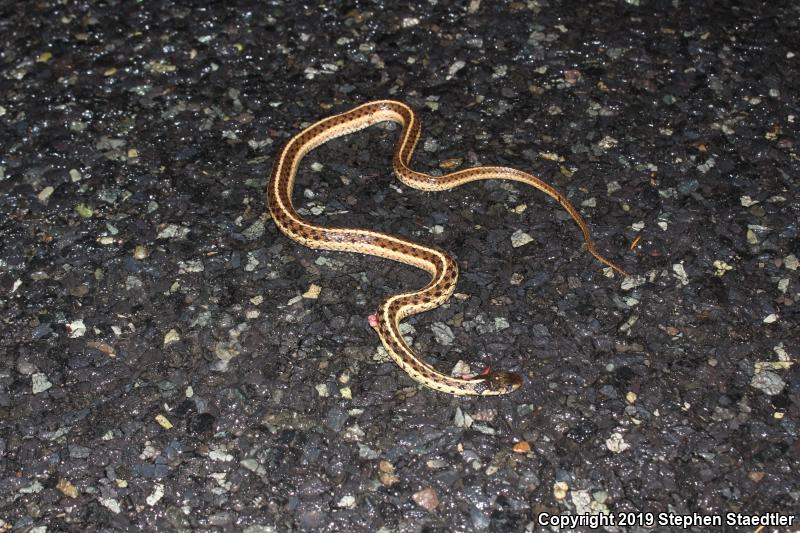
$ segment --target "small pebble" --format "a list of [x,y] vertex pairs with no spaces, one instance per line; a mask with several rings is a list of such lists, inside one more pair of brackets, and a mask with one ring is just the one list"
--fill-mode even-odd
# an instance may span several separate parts
[[622,434],[618,432],[614,432],[606,441],[606,447],[611,451],[615,453],[620,453],[628,449],[630,446],[624,439]]
[[751,380],[750,385],[768,395],[772,396],[780,394],[786,385],[785,381],[777,374],[767,370],[756,372]]
[[513,451],[516,453],[525,454],[530,452],[531,450],[530,444],[526,441],[518,441],[513,447]]
[[32,376],[32,394],[38,394],[47,390],[52,387],[52,383],[48,379],[46,375],[42,373],[34,373]]
[[67,326],[67,330],[69,333],[69,339],[76,339],[82,337],[86,334],[86,326],[81,319],[70,322]]
[[180,336],[175,329],[170,329],[165,335],[163,341],[163,347],[168,345],[180,341]]
[[158,424],[163,428],[167,430],[172,429],[173,425],[168,418],[163,415],[159,414],[160,415],[156,415],[155,419]]
[[37,195],[38,199],[42,202],[45,203],[53,193],[56,190],[51,186],[47,186]]
[[142,260],[146,259],[149,255],[149,251],[146,247],[141,245],[137,245],[134,250],[134,258],[138,260]]
[[442,322],[437,322],[431,325],[431,329],[433,333],[437,343],[443,345],[448,346],[452,345],[455,337],[453,332],[451,328],[446,324]]
[[561,500],[565,499],[569,489],[567,482],[559,481],[553,484],[553,495],[556,500]]
[[79,492],[77,488],[69,481],[63,478],[60,478],[56,486],[57,490],[65,496],[73,499],[79,497]]
[[356,506],[356,500],[354,496],[350,495],[346,495],[339,500],[336,505],[340,508],[354,509]]
[[306,299],[317,299],[321,292],[321,287],[315,284],[311,284],[305,293],[301,296]]
[[512,247],[517,248],[526,245],[534,240],[530,235],[526,233],[521,230],[516,230],[511,237]]
[[715,270],[714,275],[718,277],[724,276],[726,272],[730,271],[734,268],[722,260],[714,260],[713,265]]
[[152,507],[156,505],[160,501],[164,495],[164,485],[160,483],[155,483],[153,491],[145,499],[146,504]]
[[115,514],[119,514],[122,509],[120,503],[116,500],[112,498],[101,498],[99,503]]
[[439,499],[436,490],[432,488],[425,488],[413,494],[412,499],[421,507],[430,512],[434,511],[439,504]]

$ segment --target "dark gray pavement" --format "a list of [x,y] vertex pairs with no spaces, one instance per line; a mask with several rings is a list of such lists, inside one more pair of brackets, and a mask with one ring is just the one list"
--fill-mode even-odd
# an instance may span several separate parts
[[[480,1],[360,2],[136,2],[110,1],[0,3],[0,531],[372,531],[540,531],[542,516],[610,512],[618,531],[756,531],[753,514],[788,518],[800,508],[798,237],[800,9],[792,2],[498,2]],[[581,246],[580,232],[556,203],[535,190],[493,181],[433,195],[404,187],[390,174],[397,129],[378,126],[311,152],[300,170],[295,203],[319,223],[374,228],[443,247],[457,257],[461,273],[457,294],[446,306],[408,321],[414,346],[447,373],[461,360],[476,372],[486,366],[521,372],[527,383],[512,396],[464,400],[420,388],[382,355],[366,318],[387,295],[425,283],[424,274],[402,265],[359,255],[312,251],[285,238],[265,215],[264,187],[274,157],[284,142],[309,122],[380,97],[403,100],[421,112],[424,133],[413,165],[428,172],[498,163],[534,172],[564,191],[586,217],[600,249],[635,275],[627,281],[609,277]],[[736,526],[679,528],[675,521],[692,514],[749,521]],[[644,525],[622,526],[625,511]]]

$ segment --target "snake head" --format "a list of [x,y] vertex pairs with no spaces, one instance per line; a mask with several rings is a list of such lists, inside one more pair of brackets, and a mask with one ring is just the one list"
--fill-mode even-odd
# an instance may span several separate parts
[[506,394],[517,390],[522,384],[522,378],[519,374],[503,371],[497,371],[484,374],[478,377],[486,387],[480,394],[483,396],[488,396]]

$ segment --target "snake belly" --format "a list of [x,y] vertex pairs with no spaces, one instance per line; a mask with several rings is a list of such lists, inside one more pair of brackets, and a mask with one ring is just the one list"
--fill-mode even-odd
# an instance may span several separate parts
[[408,186],[427,191],[442,191],[478,180],[503,179],[526,183],[554,198],[570,214],[581,230],[587,250],[601,262],[624,276],[628,275],[618,266],[601,255],[593,244],[588,227],[576,209],[562,193],[533,175],[513,168],[494,166],[474,167],[439,176],[434,176],[413,170],[408,166],[420,136],[420,123],[415,112],[404,103],[390,100],[381,100],[363,104],[343,113],[325,118],[313,124],[289,140],[280,152],[273,166],[267,192],[270,215],[279,229],[291,239],[309,248],[368,254],[404,263],[426,271],[432,276],[430,282],[419,290],[392,295],[379,306],[372,324],[388,354],[412,379],[430,388],[450,394],[487,396],[505,394],[519,389],[523,378],[517,373],[489,370],[475,377],[454,377],[440,372],[420,358],[404,340],[399,329],[400,322],[407,317],[438,307],[450,297],[457,283],[458,267],[452,257],[443,250],[380,232],[357,228],[326,227],[315,224],[299,215],[294,208],[291,200],[297,168],[303,157],[314,148],[332,139],[355,132],[381,122],[395,122],[401,126],[401,133],[393,158],[393,169],[398,178]]

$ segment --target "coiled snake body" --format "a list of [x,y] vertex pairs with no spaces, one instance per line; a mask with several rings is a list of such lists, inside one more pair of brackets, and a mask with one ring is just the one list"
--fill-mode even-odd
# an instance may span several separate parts
[[400,321],[407,317],[439,306],[449,298],[456,286],[458,271],[457,263],[444,251],[380,232],[354,228],[334,228],[317,225],[301,217],[294,208],[291,200],[296,172],[300,161],[310,150],[330,140],[385,121],[397,122],[403,128],[393,158],[393,168],[398,178],[408,186],[427,191],[440,191],[478,180],[503,179],[525,183],[539,189],[559,202],[581,229],[588,251],[597,259],[621,274],[627,275],[622,269],[599,253],[593,244],[587,225],[574,207],[563,194],[531,174],[508,167],[485,166],[456,171],[442,176],[433,176],[412,170],[408,166],[420,135],[420,122],[412,109],[401,102],[383,100],[366,103],[346,112],[320,120],[289,140],[274,163],[268,189],[268,204],[272,218],[280,230],[293,240],[311,248],[368,254],[408,264],[431,273],[431,281],[422,289],[393,295],[384,301],[369,319],[391,358],[414,380],[436,390],[457,395],[497,395],[512,392],[522,385],[521,375],[503,371],[488,371],[472,378],[460,378],[443,374],[419,358],[404,340],[399,330]]

